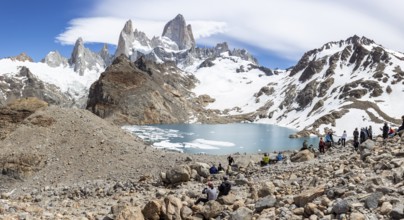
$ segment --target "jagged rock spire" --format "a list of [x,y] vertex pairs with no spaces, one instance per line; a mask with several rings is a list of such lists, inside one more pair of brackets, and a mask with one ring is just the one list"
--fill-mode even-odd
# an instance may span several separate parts
[[191,25],[187,26],[184,17],[180,14],[178,14],[175,18],[167,23],[164,28],[162,36],[168,37],[168,38],[177,43],[178,46],[180,50],[187,49],[189,49],[195,46],[195,42],[192,31]]
[[133,21],[129,20],[125,23],[125,25],[122,31],[121,31],[118,43],[118,46],[115,55],[115,57],[117,57],[122,54],[126,55],[128,57],[132,54],[131,50],[133,47],[133,42],[135,38],[133,29],[132,22]]
[[93,52],[87,48],[84,47],[84,42],[82,38],[81,37],[77,39],[77,40],[70,59],[69,61],[70,65],[74,65],[74,71],[78,72],[80,75],[84,75],[85,70],[88,69],[94,69],[100,67],[105,67],[105,63],[104,61],[99,54]]
[[104,61],[107,67],[108,66],[111,64],[111,58],[109,52],[108,45],[106,44],[104,44],[103,47],[99,53],[99,54]]

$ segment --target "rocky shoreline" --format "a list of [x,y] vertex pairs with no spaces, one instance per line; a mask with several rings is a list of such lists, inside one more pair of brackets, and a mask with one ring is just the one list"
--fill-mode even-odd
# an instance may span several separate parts
[[[261,168],[258,164],[263,155],[234,155],[236,166],[224,173],[210,175],[208,170],[211,164],[220,162],[226,164],[226,156],[206,155],[191,155],[154,149],[114,125],[99,118],[84,110],[53,107],[45,107],[19,121],[0,142],[0,168],[3,172],[0,176],[0,219],[184,219],[358,219],[404,219],[404,137],[395,136],[384,143],[381,137],[364,142],[357,153],[349,142],[345,148],[332,148],[324,154],[308,151],[288,152],[288,160]],[[209,180],[217,187],[221,183],[224,175],[228,176],[232,186],[230,194],[204,204],[194,205]]]

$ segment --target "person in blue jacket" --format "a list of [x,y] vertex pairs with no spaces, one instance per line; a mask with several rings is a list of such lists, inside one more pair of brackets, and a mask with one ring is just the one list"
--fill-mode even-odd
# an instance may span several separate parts
[[213,164],[211,168],[209,170],[210,174],[217,174],[218,173],[218,169],[216,168],[214,164]]

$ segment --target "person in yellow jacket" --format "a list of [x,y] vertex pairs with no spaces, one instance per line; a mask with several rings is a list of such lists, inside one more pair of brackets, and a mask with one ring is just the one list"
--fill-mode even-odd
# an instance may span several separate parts
[[264,155],[261,161],[261,166],[264,166],[269,164],[270,159],[267,153],[264,153]]

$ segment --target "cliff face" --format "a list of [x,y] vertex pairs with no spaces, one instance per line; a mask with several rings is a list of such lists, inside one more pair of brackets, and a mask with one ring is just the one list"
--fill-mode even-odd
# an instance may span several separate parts
[[90,110],[101,117],[109,119],[119,124],[129,123],[134,124],[178,123],[183,123],[189,120],[190,113],[193,113],[192,104],[186,100],[190,93],[186,91],[192,87],[194,82],[189,78],[181,75],[182,72],[173,65],[169,63],[161,64],[157,64],[140,59],[134,63],[130,62],[125,56],[119,56],[112,64],[91,87],[88,100],[87,109]]

